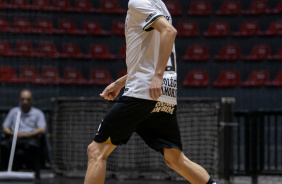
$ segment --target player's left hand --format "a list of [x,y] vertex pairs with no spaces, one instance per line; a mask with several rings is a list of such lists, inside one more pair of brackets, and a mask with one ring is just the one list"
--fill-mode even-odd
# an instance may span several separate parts
[[162,94],[162,89],[161,91],[163,80],[163,78],[158,76],[154,76],[152,80],[152,82],[149,88],[149,92],[150,96],[153,100],[157,100]]
[[115,99],[119,93],[121,89],[121,87],[114,82],[115,83],[112,83],[106,87],[104,91],[100,94],[100,96],[107,100],[111,100],[111,101]]

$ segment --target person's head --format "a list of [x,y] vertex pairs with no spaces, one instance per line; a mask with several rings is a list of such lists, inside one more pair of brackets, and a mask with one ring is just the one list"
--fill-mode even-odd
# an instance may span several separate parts
[[21,107],[24,113],[25,111],[25,113],[29,112],[30,109],[32,105],[33,101],[32,93],[31,91],[27,89],[23,89],[20,93],[19,102],[21,103]]

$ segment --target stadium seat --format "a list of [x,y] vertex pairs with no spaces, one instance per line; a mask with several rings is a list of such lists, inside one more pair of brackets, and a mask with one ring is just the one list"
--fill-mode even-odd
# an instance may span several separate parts
[[219,54],[214,57],[214,60],[217,61],[235,61],[239,59],[240,59],[241,54],[241,50],[239,46],[237,45],[228,45],[224,46],[220,49]]
[[225,16],[235,16],[240,14],[241,12],[241,5],[240,1],[224,1],[221,5],[220,10],[216,11],[216,15]]
[[204,32],[204,36],[209,37],[224,37],[228,35],[229,33],[230,35],[230,28],[228,22],[214,22],[210,24],[207,32]]
[[0,65],[0,82],[6,82],[8,83],[14,80],[15,80],[16,76],[16,71],[15,73],[14,69],[9,66],[4,65]]
[[213,83],[213,87],[236,87],[240,82],[240,75],[238,71],[236,70],[223,70],[223,72],[222,70],[218,76],[217,80]]
[[106,60],[113,60],[117,59],[117,56],[116,55],[112,55],[109,50],[109,49],[106,45],[100,44],[91,44],[90,47],[89,53],[91,58]]
[[33,46],[31,42],[25,41],[17,41],[15,47],[15,51],[17,56],[32,57],[37,57],[39,56],[35,51]]
[[201,45],[199,44],[197,45],[193,45],[188,47],[186,53],[183,58],[184,61],[207,61],[209,58],[210,57],[209,50],[205,45]]
[[33,33],[37,32],[32,28],[30,21],[26,18],[15,18],[14,21],[13,27],[15,32],[29,33]]
[[73,85],[88,85],[88,81],[84,79],[81,73],[81,72],[74,68],[70,67],[66,68],[65,68],[63,72],[63,78],[60,79],[60,83],[62,84],[69,85],[75,84]]
[[193,70],[188,72],[185,79],[182,84],[183,87],[204,87],[208,85],[209,83],[209,77],[206,71],[202,70]]
[[83,24],[83,30],[85,34],[96,35],[100,35],[107,36],[111,34],[111,32],[109,31],[102,30],[101,24],[97,21],[84,21]]
[[192,1],[190,7],[188,11],[188,15],[203,16],[208,16],[212,14],[212,8],[210,2],[206,1],[201,1],[202,0],[198,1]]
[[114,22],[113,20],[112,30],[113,34],[121,36],[124,36],[125,34],[125,22],[123,21],[115,20]]
[[59,84],[60,80],[60,78],[58,70],[56,67],[48,66],[44,66],[43,68],[42,66],[40,81],[39,79],[39,83],[44,84]]
[[8,21],[4,18],[0,17],[0,32],[13,32],[11,27],[10,26]]
[[97,12],[93,7],[91,3],[87,0],[76,0],[75,3],[74,9],[73,10],[77,12],[89,13],[93,13]]
[[269,72],[265,70],[255,70],[250,73],[252,74],[250,74],[245,82],[242,82],[239,84],[243,87],[257,87],[265,85],[266,82],[269,81]]
[[29,9],[29,4],[28,0],[11,0],[11,8],[14,9]]
[[35,29],[36,29],[38,33],[51,34],[55,33],[59,33],[59,31],[58,30],[54,28],[52,21],[47,19],[37,19],[35,23]]
[[120,47],[119,52],[119,57],[122,59],[126,59],[126,45],[124,45]]
[[112,14],[125,14],[126,12],[126,10],[122,9],[119,4],[117,0],[102,0],[100,3],[100,9],[103,13]]
[[266,9],[266,13],[271,14],[281,14],[282,12],[282,0],[280,0],[277,4],[275,8],[272,10],[268,9],[267,11]]
[[260,27],[258,22],[256,21],[248,21],[244,22],[244,23],[240,25],[239,30],[238,32],[233,33],[233,36],[241,37],[246,36],[254,36],[259,34],[260,32]]
[[16,56],[16,55],[12,50],[8,42],[6,41],[0,41],[0,56]]
[[247,61],[257,61],[267,59],[271,54],[271,50],[269,45],[255,45],[252,49],[249,55],[246,56],[242,56],[241,59]]
[[123,70],[121,70],[118,74],[118,78],[120,78],[127,74],[127,70],[125,69]]
[[266,0],[257,0],[252,2],[249,9],[247,10],[243,10],[240,12],[244,15],[259,15],[265,13],[266,13],[266,12],[268,8],[268,1]]
[[278,20],[278,21],[271,22],[268,28],[265,32],[260,32],[259,35],[262,36],[269,36],[282,35],[282,20]]
[[91,69],[89,79],[89,84],[93,85],[102,86],[106,86],[113,82],[113,80],[109,71],[108,70],[98,69]]
[[49,0],[32,0],[31,10],[32,9],[37,10],[41,10],[50,11],[59,10],[59,8],[55,8],[52,6],[51,5]]
[[41,57],[56,58],[60,57],[60,53],[58,52],[57,48],[54,43],[50,42],[41,42],[39,45],[39,53]]
[[80,59],[84,59],[85,58],[84,53],[83,55],[80,49],[76,44],[72,43],[63,43],[62,46],[62,52],[61,57],[66,58]]
[[163,2],[165,3],[167,8],[172,16],[178,16],[182,15],[182,9],[178,1],[167,0]]
[[75,34],[73,35],[79,34],[83,34],[85,33],[80,30],[78,30],[75,24],[72,20],[65,20],[62,19],[58,21],[58,27],[59,33],[66,34]]
[[271,87],[281,87],[282,85],[282,71],[280,71],[277,75],[273,81],[269,81],[265,82],[265,85]]
[[36,69],[32,66],[21,66],[19,69],[19,74],[17,79],[16,77],[13,81],[12,79],[11,82],[16,83],[39,83],[40,80],[39,75],[37,69]]
[[198,23],[192,22],[188,22],[184,21],[186,22],[182,22],[177,25],[177,35],[180,36],[195,37],[199,36],[199,28],[197,24]]
[[282,60],[282,46],[281,46],[278,51],[278,53],[272,56],[268,56],[267,59],[271,61],[278,61]]
[[11,5],[7,3],[7,0],[0,0],[0,9],[8,9],[10,6]]
[[62,11],[71,12],[73,11],[73,9],[71,5],[69,0],[54,0],[53,3],[54,10]]

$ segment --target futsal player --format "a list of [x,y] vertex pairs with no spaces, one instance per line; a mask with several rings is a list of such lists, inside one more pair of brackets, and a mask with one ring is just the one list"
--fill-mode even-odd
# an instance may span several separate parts
[[216,184],[210,177],[206,170],[197,164],[191,161],[183,154],[179,128],[177,122],[176,111],[177,107],[176,102],[177,87],[176,62],[174,42],[177,32],[173,26],[171,16],[164,3],[160,0],[129,0],[125,26],[125,33],[127,50],[126,54],[127,74],[111,84],[99,95],[108,100],[114,100],[124,86],[125,87],[123,96],[113,106],[106,115],[99,126],[93,142],[88,146],[88,166],[85,178],[85,184],[103,184],[105,179],[106,165],[107,158],[114,149],[119,145],[126,144],[133,132],[136,132],[146,143],[151,148],[163,154],[167,165],[188,180],[191,184]]

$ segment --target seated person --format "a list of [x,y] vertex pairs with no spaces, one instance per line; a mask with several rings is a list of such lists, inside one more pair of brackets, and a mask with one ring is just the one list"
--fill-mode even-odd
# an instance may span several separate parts
[[[33,99],[32,94],[30,90],[25,89],[20,92],[20,98],[19,100],[21,104],[21,109],[22,113],[21,114],[19,128],[17,137],[16,152],[20,149],[24,151],[24,155],[27,155],[27,160],[32,166],[35,172],[36,179],[39,180],[40,178],[40,170],[41,164],[40,166],[41,157],[40,153],[41,143],[41,137],[45,132],[46,126],[46,122],[45,117],[42,111],[32,106]],[[13,107],[9,112],[2,126],[5,134],[5,139],[1,140],[1,150],[2,162],[5,168],[9,167],[8,166],[9,159],[12,142],[15,125],[16,121],[17,113],[20,107]],[[15,160],[17,159],[15,153]]]

